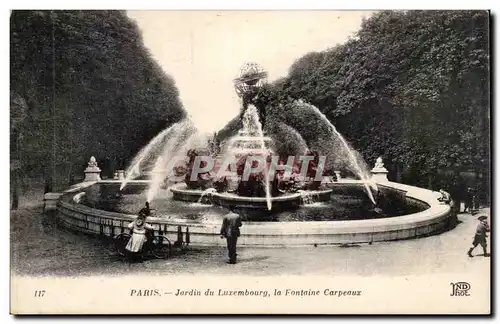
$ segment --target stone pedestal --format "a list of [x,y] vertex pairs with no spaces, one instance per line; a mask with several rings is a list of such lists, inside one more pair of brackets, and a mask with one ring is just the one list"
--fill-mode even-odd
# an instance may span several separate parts
[[125,175],[125,170],[117,170],[118,180],[125,180],[126,176]]
[[100,175],[101,170],[97,165],[96,159],[92,155],[89,162],[88,163],[88,167],[84,170],[85,176],[84,182],[85,181],[99,181],[101,180]]
[[63,193],[59,193],[49,192],[44,195],[44,211],[53,211],[57,209],[57,203],[62,194]]
[[387,177],[388,171],[384,166],[383,162],[381,157],[378,157],[374,167],[371,171],[372,176],[372,180],[375,182],[387,182],[389,181]]
[[85,173],[85,177],[84,181],[99,181],[101,180],[100,175],[101,170],[98,168],[94,169],[90,169],[88,168],[83,172]]
[[380,169],[375,169],[375,168],[371,170],[372,176],[372,180],[374,180],[376,182],[388,182],[387,173],[388,173],[387,169],[384,168]]

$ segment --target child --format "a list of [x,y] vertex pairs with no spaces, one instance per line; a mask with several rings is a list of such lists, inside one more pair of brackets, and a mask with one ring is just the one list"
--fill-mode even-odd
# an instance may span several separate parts
[[477,227],[476,231],[472,245],[473,245],[468,251],[467,253],[469,257],[473,257],[472,252],[474,248],[478,245],[481,245],[482,248],[484,253],[483,256],[489,256],[487,253],[487,240],[486,242],[487,235],[486,233],[490,231],[486,216],[480,216],[478,219],[480,222]]
[[126,251],[130,253],[132,256],[136,256],[142,249],[144,244],[147,240],[146,235],[146,230],[153,230],[152,226],[146,223],[146,216],[144,212],[140,212],[136,220],[128,225],[128,228],[132,230],[132,235],[126,247]]

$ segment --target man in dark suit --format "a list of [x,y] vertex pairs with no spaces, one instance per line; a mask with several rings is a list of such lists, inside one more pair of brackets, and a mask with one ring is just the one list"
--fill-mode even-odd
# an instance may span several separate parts
[[236,213],[234,208],[232,206],[229,213],[224,216],[220,232],[221,238],[226,238],[228,251],[229,261],[228,263],[232,264],[236,264],[236,248],[237,240],[240,235],[240,229],[238,228],[242,226],[241,218],[240,215]]

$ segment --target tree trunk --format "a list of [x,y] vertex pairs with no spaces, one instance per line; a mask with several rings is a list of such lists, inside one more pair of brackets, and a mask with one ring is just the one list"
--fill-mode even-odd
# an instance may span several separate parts
[[397,162],[396,165],[396,182],[401,183],[402,181],[402,177],[403,171],[404,173],[403,167],[401,163]]
[[52,192],[53,186],[53,181],[52,176],[48,176],[45,181],[44,193]]
[[[68,173],[69,185],[73,185],[74,184],[73,165],[74,161],[73,154],[73,130],[74,126],[73,121],[73,115],[72,113],[70,117],[68,117],[69,123],[68,128],[69,126],[69,171]],[[69,93],[70,102],[72,102],[72,100],[71,93]],[[66,111],[69,111],[68,104],[66,104]]]
[[13,171],[12,174],[12,201],[11,210],[17,210],[19,206],[19,184],[18,173],[17,171]]

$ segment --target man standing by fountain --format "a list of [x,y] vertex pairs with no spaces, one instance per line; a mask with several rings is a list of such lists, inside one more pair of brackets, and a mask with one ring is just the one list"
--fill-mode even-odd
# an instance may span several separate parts
[[224,216],[223,221],[220,232],[221,238],[226,238],[227,243],[228,255],[229,259],[228,263],[232,264],[236,264],[236,248],[237,240],[240,235],[239,227],[242,227],[241,216],[234,211],[234,207],[230,207],[230,212]]
[[145,207],[140,210],[139,213],[140,214],[142,214],[146,216],[146,217],[151,216],[151,210],[150,205],[148,201],[145,202]]

